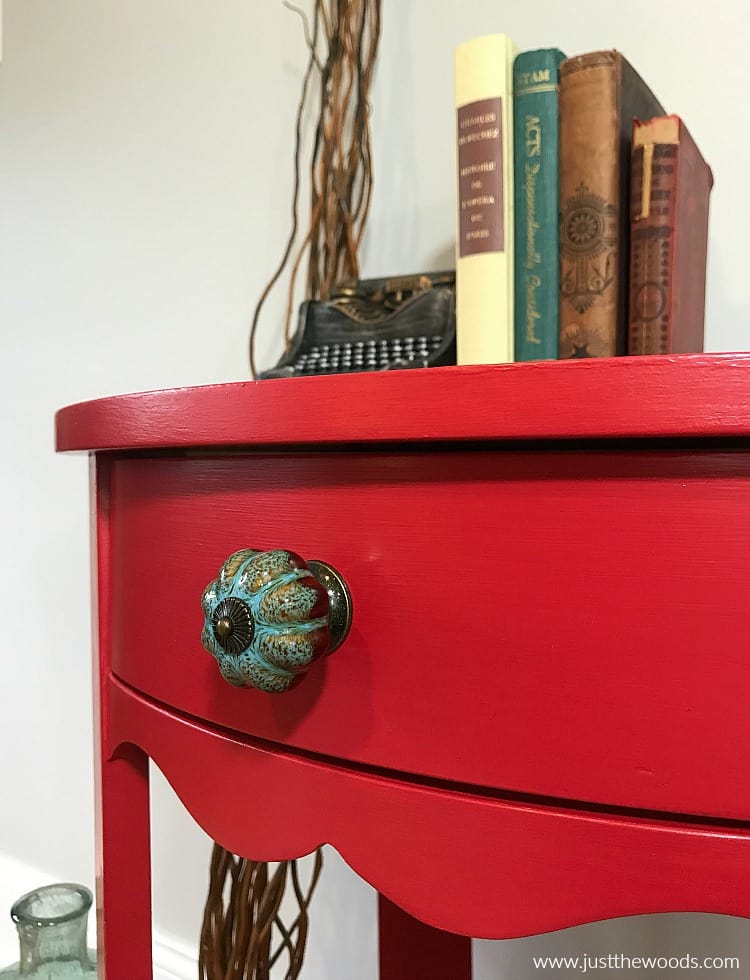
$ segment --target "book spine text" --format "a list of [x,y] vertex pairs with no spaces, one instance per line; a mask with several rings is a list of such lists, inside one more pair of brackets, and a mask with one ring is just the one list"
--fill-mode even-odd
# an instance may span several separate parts
[[455,90],[457,114],[457,153],[458,189],[456,263],[456,313],[457,359],[459,364],[501,363],[513,360],[513,132],[512,69],[515,49],[506,35],[491,35],[470,40],[456,49],[455,70]]
[[559,126],[558,93],[559,67],[565,56],[554,48],[520,53],[514,62],[515,292],[514,356],[516,361],[555,359],[558,355],[559,306],[558,213],[559,171]]

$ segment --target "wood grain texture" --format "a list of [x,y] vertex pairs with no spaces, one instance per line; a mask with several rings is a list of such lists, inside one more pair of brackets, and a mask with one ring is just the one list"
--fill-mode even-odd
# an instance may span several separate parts
[[475,367],[470,366],[240,383],[118,396],[71,406],[57,413],[57,450],[76,450],[305,445],[493,439],[567,439],[654,436],[750,436],[750,354],[719,354],[600,359],[573,363],[556,361]]
[[[355,762],[509,791],[653,810],[750,820],[750,724],[741,691],[750,690],[750,603],[750,455],[740,452],[558,452],[544,451],[311,454],[195,459],[113,460],[112,503],[113,670],[135,687],[196,717],[260,737]],[[201,592],[228,554],[245,547],[282,547],[333,563],[348,582],[355,603],[353,629],[341,649],[314,665],[298,689],[276,697],[228,685],[201,646]]]
[[135,744],[153,758],[197,822],[227,849],[260,860],[279,860],[307,854],[324,841],[332,844],[357,873],[409,914],[439,929],[485,938],[506,938],[543,932],[610,917],[661,911],[703,911],[750,916],[750,833],[741,830],[592,815],[557,808],[507,803],[449,789],[437,790],[259,747],[168,712],[112,679],[110,686],[111,731],[114,741]]

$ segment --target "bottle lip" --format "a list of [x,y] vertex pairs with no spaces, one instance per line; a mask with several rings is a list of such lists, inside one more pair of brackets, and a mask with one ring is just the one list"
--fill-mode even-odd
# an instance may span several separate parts
[[[85,885],[63,882],[40,887],[23,895],[16,900],[11,909],[11,917],[16,925],[33,925],[41,927],[69,922],[87,913],[91,907],[93,899],[91,891]],[[69,906],[66,911],[64,902],[60,912],[52,915],[41,915],[37,913],[44,908],[45,901],[56,897],[66,899]],[[42,909],[35,911],[36,903],[41,903]]]

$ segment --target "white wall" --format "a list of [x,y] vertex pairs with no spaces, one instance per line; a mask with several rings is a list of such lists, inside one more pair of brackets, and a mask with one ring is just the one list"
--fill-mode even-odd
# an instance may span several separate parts
[[[52,454],[52,412],[66,403],[115,392],[244,379],[249,313],[282,248],[288,227],[293,119],[305,52],[298,18],[274,0],[4,0],[3,62],[0,66],[0,396],[2,548],[0,570],[6,624],[0,660],[0,869],[33,866],[55,877],[92,881],[92,809],[86,460]],[[571,53],[616,45],[633,61],[671,110],[682,113],[715,169],[706,347],[711,350],[747,348],[746,240],[750,65],[746,52],[746,13],[740,3],[590,0],[502,4],[496,0],[384,0],[384,30],[373,103],[376,180],[363,271],[373,274],[445,265],[452,257],[454,192],[452,50],[461,39],[506,29],[523,48],[555,44]],[[697,951],[750,954],[748,923],[705,916],[659,916],[588,926],[546,938],[477,946],[476,980],[526,980],[534,975],[529,958],[537,950]],[[375,896],[332,855],[316,903],[307,976],[312,980],[375,980]],[[204,895],[208,845],[157,777],[154,794],[155,918],[160,932],[194,947]],[[265,317],[260,361],[270,363],[279,349],[276,321],[284,299],[277,294]],[[14,938],[9,923],[0,919],[0,954],[12,959]],[[2,899],[23,878],[8,873]]]

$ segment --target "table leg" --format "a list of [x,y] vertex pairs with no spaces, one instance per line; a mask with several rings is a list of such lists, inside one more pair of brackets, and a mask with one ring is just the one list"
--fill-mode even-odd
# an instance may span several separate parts
[[472,980],[471,949],[471,939],[433,928],[420,922],[380,895],[379,900],[379,944],[380,980]]
[[148,756],[131,743],[112,742],[110,731],[111,720],[108,692],[111,640],[110,605],[110,461],[105,458],[92,456],[90,470],[92,529],[92,563],[94,570],[94,605],[97,615],[93,661],[94,686],[96,809],[97,944],[99,980],[152,980],[150,829]]
[[97,852],[97,942],[100,978],[104,980],[152,980],[150,836],[148,756],[131,744],[118,747],[112,758],[102,760],[98,775]]

